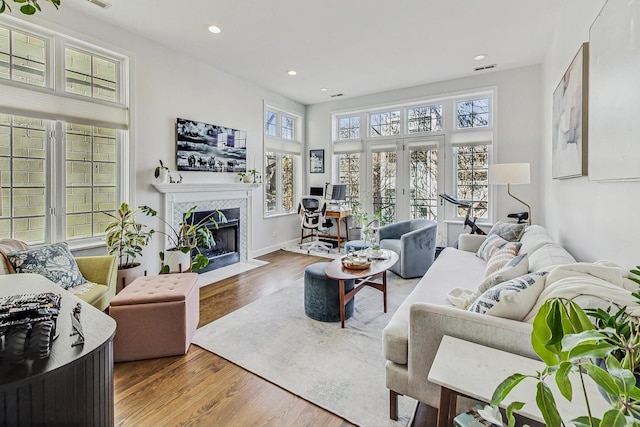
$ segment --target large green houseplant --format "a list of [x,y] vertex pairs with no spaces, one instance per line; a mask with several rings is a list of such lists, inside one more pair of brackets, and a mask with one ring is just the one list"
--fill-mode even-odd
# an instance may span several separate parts
[[[513,389],[524,380],[533,378],[536,382],[536,402],[548,427],[558,427],[567,425],[558,412],[555,397],[544,379],[552,376],[563,398],[571,400],[574,392],[570,379],[571,374],[580,377],[581,391],[585,399],[585,415],[571,421],[576,427],[617,427],[640,426],[640,392],[636,378],[640,372],[640,322],[626,312],[626,307],[615,310],[588,309],[584,310],[571,300],[556,298],[545,301],[534,319],[531,340],[534,351],[546,365],[543,370],[534,374],[514,374],[507,378],[496,388],[491,401],[492,408],[481,411],[485,418],[495,423],[503,423],[497,408]],[[600,419],[592,414],[590,402],[583,381],[585,375],[590,376],[606,396],[611,406]],[[512,412],[522,408],[524,403],[514,402],[507,407],[507,425],[511,427],[516,423]],[[630,272],[640,275],[640,267]],[[634,277],[629,278],[640,285],[640,280]],[[640,295],[634,292],[635,299],[640,299]]]
[[[169,261],[169,258],[172,253],[181,253],[185,255],[182,271],[190,270],[194,271],[202,269],[208,266],[210,260],[201,253],[200,249],[212,249],[216,244],[210,229],[208,226],[212,225],[217,229],[219,224],[216,217],[222,222],[226,222],[226,218],[223,213],[218,210],[196,222],[194,219],[194,212],[197,206],[193,206],[185,213],[181,222],[175,228],[171,223],[159,217],[157,218],[164,223],[166,231],[156,231],[160,234],[165,235],[171,247],[168,251],[161,251],[159,254],[162,265],[160,274],[170,273],[172,265]],[[143,206],[140,208],[146,215],[157,216],[157,212],[149,206]],[[191,260],[193,250],[197,251]],[[184,263],[190,263],[187,269]]]
[[118,256],[118,284],[123,286],[142,274],[137,271],[141,263],[135,262],[136,258],[142,255],[143,248],[147,245],[154,233],[154,230],[139,222],[135,218],[136,214],[141,213],[141,208],[131,209],[127,202],[123,202],[117,210],[115,214],[108,212],[103,212],[113,219],[105,228],[106,236],[105,238],[108,254]]

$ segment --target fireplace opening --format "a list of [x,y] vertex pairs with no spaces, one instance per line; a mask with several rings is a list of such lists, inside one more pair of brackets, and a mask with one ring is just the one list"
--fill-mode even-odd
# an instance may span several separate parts
[[[192,259],[197,254],[199,249],[201,253],[209,259],[209,266],[197,271],[199,273],[209,271],[240,262],[240,208],[219,209],[219,211],[226,217],[227,221],[222,223],[220,216],[216,210],[193,212],[193,223],[197,223],[206,218],[212,217],[215,221],[204,223],[211,232],[216,245],[212,249],[200,248],[192,250]],[[215,222],[219,225],[216,227]]]

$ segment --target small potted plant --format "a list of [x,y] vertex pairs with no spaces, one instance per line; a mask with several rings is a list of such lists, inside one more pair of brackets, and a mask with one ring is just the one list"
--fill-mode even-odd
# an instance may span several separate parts
[[143,247],[147,245],[154,233],[154,229],[147,229],[147,226],[136,221],[135,217],[137,213],[141,212],[141,208],[131,209],[127,203],[123,202],[118,209],[115,215],[109,212],[103,212],[114,220],[105,227],[106,237],[106,244],[109,255],[118,255],[118,278],[117,285],[119,289],[129,283],[137,277],[142,276],[140,264],[134,260],[142,254]]
[[[219,224],[215,217],[224,223],[226,218],[222,212],[217,211],[195,223],[193,214],[197,206],[193,206],[185,213],[182,221],[178,224],[177,228],[162,218],[157,218],[166,225],[165,231],[156,231],[160,234],[165,235],[171,248],[158,254],[162,263],[160,274],[175,272],[196,271],[208,267],[209,259],[201,253],[201,248],[208,249],[215,247],[215,241],[208,225],[212,224],[217,229]],[[142,206],[141,211],[148,215],[156,216],[157,212],[149,206]]]
[[[615,310],[589,309],[584,310],[571,300],[554,298],[546,301],[541,307],[534,320],[531,338],[532,345],[536,353],[546,365],[543,370],[534,374],[513,374],[502,382],[496,389],[492,397],[491,406],[479,411],[484,418],[499,425],[504,425],[498,406],[517,385],[528,378],[536,380],[537,386],[536,401],[547,426],[558,427],[565,425],[557,409],[555,396],[543,379],[553,376],[563,397],[570,401],[573,391],[569,375],[588,376],[599,386],[603,395],[611,406],[600,419],[593,416],[583,380],[579,391],[585,398],[585,415],[571,421],[577,426],[585,427],[640,426],[640,391],[638,387],[640,374],[640,321],[626,313],[626,306]],[[511,427],[516,423],[512,412],[522,408],[522,402],[513,402],[507,409],[507,425]],[[630,273],[640,277],[640,265]],[[640,278],[628,277],[633,281],[640,284]],[[640,294],[633,293],[633,297],[640,300]]]
[[258,173],[256,169],[250,169],[248,173],[250,174],[252,178],[252,182],[255,183],[257,182],[257,179]]
[[169,181],[170,173],[170,172],[169,168],[164,165],[162,160],[159,160],[159,166],[156,167],[154,171],[154,175],[155,179],[160,178],[162,183],[165,183]]
[[251,175],[245,172],[238,172],[237,174],[239,175],[242,182],[246,183],[250,183],[251,181]]

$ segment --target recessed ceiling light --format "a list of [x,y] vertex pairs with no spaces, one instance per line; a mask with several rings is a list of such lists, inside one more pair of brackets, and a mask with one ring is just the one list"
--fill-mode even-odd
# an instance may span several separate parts
[[319,89],[321,90],[319,91],[323,92],[327,92],[328,90],[328,88],[324,87]]
[[479,54],[473,57],[475,58],[472,58],[476,61],[480,61],[486,58],[488,56],[485,54]]
[[297,72],[294,70],[289,70],[287,73],[288,75],[293,76],[297,75]]
[[212,25],[208,27],[208,30],[212,33],[217,34],[221,32],[221,29],[218,27],[214,25]]

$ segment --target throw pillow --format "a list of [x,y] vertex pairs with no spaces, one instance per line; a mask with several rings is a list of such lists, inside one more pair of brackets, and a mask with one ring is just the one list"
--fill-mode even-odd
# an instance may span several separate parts
[[468,309],[468,311],[500,317],[520,321],[531,311],[544,287],[544,282],[547,272],[532,273],[498,284],[486,291],[475,300]]
[[63,289],[84,284],[86,280],[82,275],[73,256],[69,250],[67,243],[63,242],[27,250],[19,250],[8,253],[7,258],[17,273],[32,273],[39,274],[60,285]]
[[520,245],[516,242],[509,242],[493,253],[487,262],[485,273],[485,277],[497,271],[502,268],[514,258],[518,255]]
[[490,259],[491,255],[503,246],[509,242],[507,241],[496,234],[488,235],[484,241],[479,248],[476,255],[486,261]]
[[479,296],[497,284],[511,280],[524,275],[529,271],[528,254],[521,254],[511,259],[504,267],[489,275],[481,282],[476,291],[469,295],[463,306],[464,308],[468,308]]
[[519,241],[527,225],[526,223],[516,224],[518,223],[507,223],[499,221],[492,227],[488,235],[495,234],[506,240],[514,242]]

